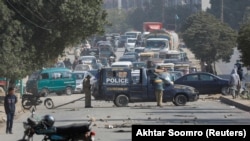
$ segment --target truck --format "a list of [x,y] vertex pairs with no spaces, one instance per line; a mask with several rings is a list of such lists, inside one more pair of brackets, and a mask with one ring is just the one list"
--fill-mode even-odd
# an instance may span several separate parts
[[146,43],[148,39],[149,40],[151,38],[160,38],[164,39],[163,38],[168,40],[169,44],[168,42],[169,50],[177,50],[179,47],[179,37],[177,33],[173,31],[169,31],[164,29],[155,29],[157,30],[152,30],[149,34],[145,35],[144,44],[145,42],[147,48],[147,43]]
[[144,22],[143,25],[143,32],[150,32],[151,30],[162,29],[163,27],[163,26],[162,22]]
[[[127,68],[102,68],[99,72],[98,79],[97,83],[93,89],[92,87],[92,96],[97,100],[113,101],[117,107],[123,107],[128,106],[128,103],[139,102],[153,102],[157,100],[154,93],[154,86],[153,81],[157,74],[151,69],[141,68],[135,72],[131,69]],[[165,78],[160,78],[164,81],[163,102],[173,102],[177,106],[182,106],[189,102],[196,101],[199,96],[199,92],[194,88],[189,86],[172,84]]]

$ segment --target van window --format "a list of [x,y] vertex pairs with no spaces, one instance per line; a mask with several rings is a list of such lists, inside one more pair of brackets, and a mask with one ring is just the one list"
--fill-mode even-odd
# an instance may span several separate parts
[[127,72],[123,71],[119,72],[118,73],[118,77],[122,77],[123,78],[127,77]]
[[40,79],[49,79],[49,74],[47,73],[43,73],[40,75]]
[[62,78],[62,74],[58,72],[53,72],[52,75],[52,79],[58,79]]
[[71,78],[72,76],[73,75],[69,72],[63,72],[62,74],[62,78]]

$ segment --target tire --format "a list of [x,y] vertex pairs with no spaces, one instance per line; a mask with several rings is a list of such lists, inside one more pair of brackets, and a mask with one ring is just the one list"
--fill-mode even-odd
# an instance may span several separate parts
[[54,108],[54,104],[51,98],[46,98],[44,102],[44,106],[48,109],[53,109]]
[[41,94],[41,96],[46,97],[50,94],[49,93],[48,89],[44,89],[46,88],[42,89]]
[[72,95],[73,91],[71,87],[67,87],[65,91],[66,95]]
[[120,95],[119,95],[115,98],[114,103],[117,107],[124,107],[128,106],[129,100],[128,96],[122,94]]
[[221,90],[222,95],[229,95],[230,94],[229,87],[223,87]]
[[22,99],[22,107],[27,110],[29,110],[32,106],[32,104],[28,105],[27,104],[28,102],[32,102],[28,99]]
[[186,96],[182,94],[177,95],[174,99],[173,104],[176,106],[185,106],[188,100]]

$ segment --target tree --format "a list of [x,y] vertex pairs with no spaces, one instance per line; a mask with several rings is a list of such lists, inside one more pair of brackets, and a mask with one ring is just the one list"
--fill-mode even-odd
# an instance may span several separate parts
[[203,12],[199,12],[199,13],[191,15],[192,16],[188,17],[186,21],[181,28],[183,33],[183,39],[187,46],[194,53],[196,58],[200,60],[201,60],[202,64],[207,63],[209,67],[214,69],[209,70],[213,73],[217,73],[216,72],[214,65],[212,68],[212,64],[221,59],[225,62],[229,62],[230,58],[233,53],[233,49],[236,45],[236,41],[237,35],[233,29],[232,29],[227,25],[217,20],[213,15]]
[[249,53],[250,45],[250,23],[244,23],[246,24],[242,25],[239,31],[237,41],[238,45],[238,49],[241,54],[240,58],[241,60],[245,66],[250,66],[250,51]]
[[229,24],[232,28],[238,30],[240,26],[242,23],[243,18],[246,7],[250,5],[250,0],[223,0],[223,6],[222,5],[222,0],[210,0],[211,6],[211,8],[206,11],[212,14],[219,19],[221,19],[221,8],[223,7],[223,20],[224,22]]
[[0,71],[1,77],[6,77],[12,79],[20,79],[34,71],[51,65],[57,57],[63,53],[65,47],[78,43],[90,36],[96,33],[104,33],[104,27],[107,23],[106,18],[106,11],[102,9],[102,0],[28,0],[24,1],[16,0],[0,0],[1,15],[0,26],[0,45],[2,49],[0,55],[1,60],[0,65]]

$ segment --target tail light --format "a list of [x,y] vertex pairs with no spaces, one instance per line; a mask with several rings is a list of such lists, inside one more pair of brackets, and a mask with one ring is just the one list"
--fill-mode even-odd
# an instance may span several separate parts
[[90,141],[94,141],[95,139],[95,137],[96,133],[92,131],[91,130],[90,136],[90,138],[91,136]]

